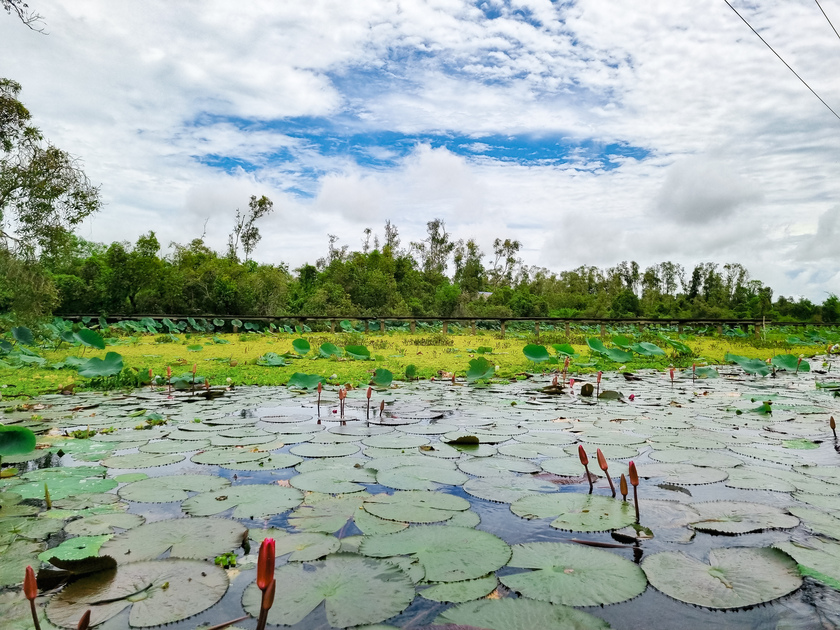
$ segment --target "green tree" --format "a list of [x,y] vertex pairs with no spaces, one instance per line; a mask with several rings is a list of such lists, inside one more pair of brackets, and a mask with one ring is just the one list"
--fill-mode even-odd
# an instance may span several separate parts
[[234,260],[238,260],[238,248],[241,243],[244,252],[246,261],[250,260],[251,254],[261,239],[261,234],[255,225],[256,221],[273,212],[273,203],[266,195],[259,198],[252,195],[249,201],[248,211],[243,214],[238,207],[236,211],[234,227],[228,240],[229,257]]
[[47,249],[71,229],[100,208],[101,202],[98,188],[92,185],[82,169],[79,160],[45,140],[37,128],[29,124],[32,115],[18,99],[21,88],[20,84],[8,79],[0,79],[0,197],[0,240],[6,248],[28,256],[33,255],[37,248]]

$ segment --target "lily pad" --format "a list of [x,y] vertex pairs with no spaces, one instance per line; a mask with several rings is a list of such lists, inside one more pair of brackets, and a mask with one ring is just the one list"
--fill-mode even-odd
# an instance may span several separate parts
[[221,553],[228,552],[240,546],[247,532],[246,528],[238,522],[229,519],[213,518],[187,518],[185,519],[171,519],[144,524],[114,537],[101,547],[99,555],[109,555],[120,563],[157,559],[162,553],[169,551],[169,557],[201,559],[211,558]]
[[132,469],[146,468],[164,466],[182,461],[186,459],[186,455],[178,453],[170,454],[151,454],[142,452],[123,455],[115,455],[102,460],[102,465],[109,468]]
[[38,558],[43,562],[49,563],[53,557],[59,560],[79,560],[93,556],[97,556],[102,545],[111,538],[111,534],[103,534],[105,535],[79,536],[66,540],[56,547],[48,549],[40,554]]
[[679,552],[661,552],[647,557],[642,563],[642,568],[653,586],[670,597],[683,602],[714,609],[736,609],[774,600],[799,588],[802,582],[795,563],[786,553],[770,548],[719,548],[710,550],[708,564]]
[[477,579],[436,584],[419,592],[421,596],[432,601],[442,602],[461,603],[485,597],[496,589],[498,581],[495,575],[489,575]]
[[419,466],[403,466],[379,471],[376,476],[376,482],[384,486],[398,490],[435,490],[440,484],[451,485],[460,485],[466,482],[470,477],[461,472],[435,466],[433,461],[429,465]]
[[510,508],[513,513],[523,518],[530,519],[557,516],[550,524],[553,528],[575,531],[609,531],[628,526],[635,521],[635,512],[631,503],[603,496],[572,493],[556,493],[526,496],[514,502]]
[[534,473],[540,471],[540,466],[527,460],[502,457],[489,457],[491,458],[472,459],[462,460],[457,463],[459,468],[464,472],[479,477],[484,477],[498,475],[506,475],[512,472],[523,473]]
[[[277,583],[282,585],[282,595],[276,598],[268,614],[268,623],[275,625],[295,625],[324,602],[327,621],[331,626],[341,628],[376,623],[397,615],[409,605],[416,595],[414,585],[405,573],[394,565],[380,560],[349,554],[334,554],[321,561],[306,564],[292,563],[278,567],[275,572]],[[242,605],[249,614],[256,617],[260,611],[261,593],[254,582],[244,591]]]
[[0,587],[22,584],[26,565],[37,564],[37,556],[45,547],[44,543],[22,540],[18,540],[0,548],[3,560],[0,564]]
[[690,505],[700,514],[700,519],[691,523],[692,527],[697,530],[725,534],[741,534],[769,529],[789,529],[795,527],[799,524],[799,519],[774,506],[756,503],[729,501],[694,503]]
[[341,457],[351,455],[356,453],[361,449],[358,445],[350,443],[326,444],[301,443],[291,448],[289,452],[296,456],[313,458],[322,457]]
[[107,514],[99,514],[88,516],[70,522],[64,527],[67,534],[78,536],[90,536],[114,533],[114,529],[131,529],[143,524],[146,520],[143,516],[136,514],[118,512]]
[[19,517],[15,518],[7,518],[0,520],[0,546],[9,544],[18,539],[24,539],[32,541],[41,541],[58,532],[63,528],[63,521],[56,519],[32,518]]
[[728,476],[728,472],[714,468],[702,467],[682,463],[668,464],[643,464],[638,466],[639,477],[660,479],[665,483],[684,485],[701,485],[714,483],[725,480]]
[[266,518],[279,514],[297,506],[301,503],[303,496],[298,489],[272,485],[241,485],[217,491],[198,494],[188,499],[182,503],[181,508],[185,513],[195,516],[211,516],[233,508],[232,518]]
[[381,558],[402,555],[409,555],[416,558],[425,568],[425,579],[432,582],[450,582],[479,578],[504,566],[510,558],[510,546],[494,535],[484,531],[460,527],[427,525],[413,527],[394,534],[366,537],[359,549],[361,554]]
[[603,630],[611,627],[607,622],[595,616],[568,606],[526,599],[502,598],[504,599],[486,599],[465,603],[446,610],[434,620],[434,624],[452,624],[469,628],[480,628],[492,630],[533,630],[537,628],[541,630]]
[[840,591],[840,544],[818,538],[811,538],[803,542],[792,541],[776,544],[775,547],[793,557],[799,565],[801,575],[814,578]]
[[447,520],[452,517],[455,513],[468,510],[470,506],[469,502],[462,498],[446,494],[427,491],[398,491],[391,495],[383,494],[373,496],[366,500],[363,505],[364,509],[374,515],[387,520],[400,521],[415,523],[433,523]]
[[512,546],[513,554],[508,566],[535,570],[501,577],[501,583],[527,598],[574,606],[590,606],[614,604],[640,595],[646,588],[647,580],[642,570],[634,563],[616,554],[571,543],[538,542]]
[[131,607],[128,622],[131,627],[147,627],[176,622],[194,615],[212,606],[223,597],[228,587],[228,579],[224,569],[201,561],[178,559],[169,559],[158,561],[136,562],[120,566],[116,569],[92,574],[70,584],[51,600],[47,607],[47,616],[53,624],[72,629],[86,610],[91,609],[91,627],[100,624],[117,615],[127,607]]
[[471,479],[464,484],[464,490],[470,495],[490,501],[504,503],[511,503],[525,496],[537,493],[557,492],[558,488],[555,484],[531,476],[509,474],[511,475],[497,475]]
[[126,500],[138,502],[161,503],[186,500],[194,492],[209,492],[218,490],[230,486],[230,481],[215,475],[185,474],[150,478],[134,482],[120,488],[118,492],[120,497]]
[[287,383],[287,387],[298,389],[316,389],[319,383],[326,384],[326,379],[316,374],[306,374],[297,372],[292,375]]
[[333,494],[359,492],[366,488],[360,483],[375,483],[376,479],[373,471],[363,468],[334,468],[301,473],[290,479],[291,485],[303,491],[315,491]]
[[249,537],[260,544],[265,537],[272,537],[275,541],[275,553],[277,558],[290,554],[288,560],[295,562],[304,562],[313,561],[324,557],[339,550],[340,542],[338,538],[327,534],[314,532],[309,533],[289,534],[286,530],[270,529],[249,529]]
[[308,493],[305,500],[289,517],[289,524],[300,531],[331,533],[338,531],[361,510],[364,499],[371,497],[367,493],[353,494],[349,496],[331,496],[325,493]]

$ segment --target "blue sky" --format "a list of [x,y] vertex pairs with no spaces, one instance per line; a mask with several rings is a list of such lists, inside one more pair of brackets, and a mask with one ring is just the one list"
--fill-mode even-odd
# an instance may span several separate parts
[[[46,18],[46,35],[31,32],[9,18],[0,19],[0,75],[18,80],[35,121],[55,143],[79,156],[92,180],[101,184],[106,208],[81,228],[86,239],[131,241],[153,228],[163,243],[184,242],[204,234],[209,245],[223,249],[236,207],[244,207],[250,194],[270,196],[277,211],[264,221],[257,259],[297,266],[325,255],[328,233],[353,249],[361,246],[365,227],[381,234],[386,219],[398,226],[404,243],[423,238],[426,221],[441,217],[454,238],[475,238],[488,255],[495,237],[522,240],[524,264],[556,271],[586,264],[609,266],[634,258],[643,266],[671,259],[690,267],[702,261],[740,262],[781,294],[823,299],[828,292],[840,293],[840,177],[840,124],[761,43],[722,1],[679,3],[657,0],[638,6],[617,0],[554,2],[547,0],[365,0],[253,1],[238,7],[217,0],[195,3],[42,0],[36,8]],[[816,6],[807,0],[734,4],[824,99],[840,110],[840,42]],[[840,26],[840,0],[824,0],[822,7]]]

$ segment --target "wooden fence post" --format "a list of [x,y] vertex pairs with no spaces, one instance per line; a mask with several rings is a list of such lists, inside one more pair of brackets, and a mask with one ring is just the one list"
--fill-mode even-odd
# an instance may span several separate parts
[[476,320],[472,320],[471,323],[471,335],[473,335],[473,337],[476,333]]
[[416,330],[416,320],[411,320],[410,323],[410,333],[414,334]]

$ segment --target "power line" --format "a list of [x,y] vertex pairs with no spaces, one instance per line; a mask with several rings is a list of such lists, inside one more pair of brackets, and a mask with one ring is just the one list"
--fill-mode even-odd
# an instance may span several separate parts
[[840,38],[840,34],[834,26],[833,24],[821,6],[819,2],[819,0],[815,0],[815,2],[826,19],[831,27],[834,31],[836,35]]
[[825,100],[819,96],[816,92],[775,50],[735,8],[728,0],[723,0],[749,28],[779,59],[811,92],[830,111],[840,121],[840,116],[835,110],[831,108]]

